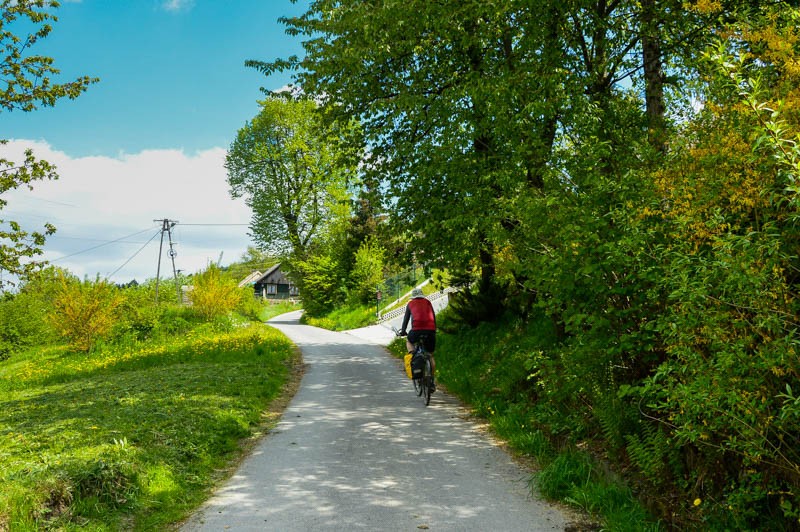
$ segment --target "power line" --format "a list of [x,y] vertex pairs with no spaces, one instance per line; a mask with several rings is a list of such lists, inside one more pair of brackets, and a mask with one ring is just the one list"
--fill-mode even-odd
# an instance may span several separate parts
[[53,219],[53,216],[46,216],[42,215],[32,214],[28,212],[17,211],[13,209],[3,209],[4,216],[12,215],[15,218],[22,216],[30,218],[37,218],[47,220]]
[[126,236],[124,236],[114,240],[108,241],[93,247],[54,259],[48,262],[56,262],[84,253],[91,251],[110,244],[119,242],[121,241],[151,230],[151,228],[148,228]]
[[[99,248],[114,243],[118,243],[128,238],[130,238],[151,230],[148,228],[129,235],[124,236],[117,239],[105,241],[98,245],[67,255],[48,261],[51,262],[56,262],[98,249]],[[250,224],[216,223],[180,223],[179,225],[186,226],[247,226]],[[71,237],[67,237],[58,235],[54,235],[53,238],[59,238],[66,239]],[[75,241],[80,239],[72,237]],[[88,241],[92,239],[84,239]]]
[[57,233],[49,237],[48,241],[59,240],[74,240],[86,242],[98,242],[107,243],[116,242],[128,244],[141,244],[141,241],[128,241],[118,240],[112,241],[104,239],[91,238],[79,237],[74,237],[64,236]]
[[154,233],[152,237],[140,248],[118,268],[112,273],[107,275],[106,278],[110,278],[114,275],[124,267],[144,249],[153,239],[161,233],[160,229],[155,233]]
[[79,206],[74,204],[46,199],[42,198],[38,198],[34,196],[29,196],[23,199],[33,199],[33,200],[51,204],[64,206],[76,208],[82,208]]

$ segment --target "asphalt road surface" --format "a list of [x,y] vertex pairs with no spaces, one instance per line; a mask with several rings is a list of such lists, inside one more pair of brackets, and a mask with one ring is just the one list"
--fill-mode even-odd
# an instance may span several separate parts
[[300,346],[307,368],[300,387],[275,429],[260,442],[238,470],[184,526],[183,531],[265,530],[288,531],[330,530],[433,531],[542,531],[563,530],[568,520],[559,510],[530,496],[529,475],[469,420],[455,399],[437,390],[427,408],[413,392],[413,385],[405,376],[401,362],[390,356],[378,341],[298,324],[300,312],[287,314],[269,322]]

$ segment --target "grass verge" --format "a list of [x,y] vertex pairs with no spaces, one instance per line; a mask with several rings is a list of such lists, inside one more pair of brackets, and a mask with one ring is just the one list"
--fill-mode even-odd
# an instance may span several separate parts
[[[531,480],[531,486],[546,498],[563,502],[590,515],[590,521],[572,525],[574,530],[655,531],[664,528],[652,518],[625,484],[581,445],[554,439],[548,429],[540,423],[528,363],[530,354],[549,347],[555,342],[548,323],[531,323],[522,334],[517,323],[499,321],[482,324],[475,328],[455,328],[444,312],[438,319],[443,329],[437,335],[437,380],[451,393],[459,397],[480,417],[487,421],[493,433],[506,444],[507,449],[519,458],[534,459],[538,470]],[[402,356],[405,348],[401,341],[395,341],[389,348],[397,356]],[[555,413],[548,411],[551,421]]]
[[374,323],[376,319],[374,306],[353,305],[339,308],[331,312],[324,316],[314,317],[303,315],[302,322],[309,325],[335,331],[351,330],[367,326]]
[[163,530],[187,516],[207,495],[213,485],[243,453],[242,443],[266,430],[276,417],[265,414],[298,364],[298,356],[291,343],[280,332],[262,325],[249,325],[221,333],[212,327],[200,327],[179,338],[143,343],[136,348],[106,347],[87,355],[72,353],[61,347],[31,350],[0,363],[0,530],[82,529],[97,530]]
[[267,302],[262,305],[258,314],[259,321],[265,322],[272,318],[282,314],[302,309],[302,305],[296,302],[289,300],[273,302]]

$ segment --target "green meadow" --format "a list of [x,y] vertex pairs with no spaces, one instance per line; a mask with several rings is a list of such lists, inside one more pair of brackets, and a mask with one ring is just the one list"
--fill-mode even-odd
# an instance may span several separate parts
[[252,440],[270,428],[276,417],[268,412],[299,361],[292,345],[281,333],[261,323],[219,321],[197,324],[183,334],[145,341],[99,346],[89,353],[78,353],[62,345],[27,349],[0,363],[0,530],[80,529],[85,530],[143,530],[166,529],[182,519],[206,497],[214,482],[224,477]]

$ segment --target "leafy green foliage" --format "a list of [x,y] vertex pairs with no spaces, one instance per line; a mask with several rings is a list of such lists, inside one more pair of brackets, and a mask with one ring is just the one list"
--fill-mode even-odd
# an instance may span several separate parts
[[[323,101],[326,118],[344,123],[360,119],[370,150],[362,166],[366,174],[384,183],[391,226],[399,237],[386,245],[391,257],[415,258],[453,272],[453,282],[468,289],[452,305],[458,317],[443,326],[483,334],[468,337],[483,353],[473,358],[440,360],[439,373],[483,414],[505,417],[507,427],[532,424],[559,443],[602,447],[605,458],[653,493],[651,504],[678,529],[699,522],[717,528],[797,527],[800,420],[797,414],[798,243],[800,94],[798,52],[800,10],[791,2],[560,2],[373,3],[313,1],[304,15],[285,20],[290,32],[308,37],[303,59],[249,64],[267,73],[291,67],[304,92]],[[495,337],[486,324],[505,310],[515,315],[514,334]],[[571,483],[563,491],[585,508],[594,508],[592,488]],[[339,287],[332,264],[326,288]]]
[[[261,112],[240,130],[226,157],[226,165],[232,196],[245,198],[253,213],[251,228],[253,237],[260,247],[274,255],[287,255],[295,271],[293,278],[301,293],[307,311],[313,314],[332,308],[333,302],[340,300],[353,259],[341,250],[349,250],[349,230],[356,219],[350,219],[348,184],[355,177],[353,149],[343,140],[352,137],[356,129],[349,122],[332,128],[324,125],[315,102],[311,99],[282,93],[270,96],[261,103]],[[340,285],[331,290],[330,276],[335,276]]]
[[[73,99],[79,96],[92,83],[98,79],[84,76],[72,82],[62,83],[53,83],[49,76],[60,73],[53,65],[53,60],[49,57],[26,54],[39,40],[46,38],[52,30],[50,22],[58,20],[51,10],[59,5],[58,1],[48,0],[4,0],[0,6],[0,41],[4,54],[2,75],[5,86],[0,93],[0,108],[9,111],[16,109],[24,111],[34,111],[39,105],[53,106],[58,99],[65,97]],[[18,29],[22,27],[31,27],[31,32],[24,36],[16,35],[11,28]]]
[[227,314],[241,304],[242,298],[246,296],[235,282],[223,277],[219,268],[215,264],[211,264],[206,270],[193,276],[192,281],[193,287],[189,296],[191,300],[193,309],[205,319],[210,320]]
[[627,437],[627,451],[631,461],[653,485],[660,486],[665,483],[674,482],[674,475],[682,476],[681,463],[676,451],[670,444],[666,430],[656,424],[644,423],[639,431],[630,433]]
[[[24,230],[20,224],[14,221],[0,220],[0,224],[4,222],[9,225],[0,229],[0,268],[16,276],[26,277],[42,266],[32,259],[42,253],[41,249],[47,236],[52,235],[55,231],[55,227],[47,222],[42,230],[32,232]],[[7,205],[7,201],[1,198],[3,193],[23,185],[32,190],[32,181],[57,178],[55,168],[47,162],[42,160],[37,160],[31,150],[26,150],[24,163],[16,163],[0,157],[0,211]],[[12,280],[4,279],[3,284],[12,284]],[[0,144],[6,143],[0,139]]]
[[296,261],[292,264],[301,293],[305,312],[312,317],[321,315],[332,310],[336,304],[344,300],[346,293],[345,279],[340,276],[339,266],[332,257],[325,255],[318,255],[302,261]]
[[[453,321],[452,310],[447,310],[438,317],[444,331],[437,336],[436,358],[438,379],[446,388],[468,402],[477,413],[485,417],[496,434],[509,444],[512,450],[535,458],[541,470],[535,476],[532,482],[545,497],[563,500],[586,511],[603,523],[604,530],[656,530],[660,528],[619,478],[609,474],[598,462],[605,457],[578,450],[577,445],[586,443],[567,439],[578,437],[578,426],[587,422],[579,408],[581,398],[558,390],[566,383],[555,375],[549,379],[540,369],[548,351],[558,351],[558,342],[551,323],[542,314],[526,323],[507,315],[494,322],[471,327]],[[398,341],[396,356],[402,356],[403,350]],[[569,412],[578,412],[572,419],[567,416]]]
[[254,239],[262,248],[276,254],[288,253],[304,258],[311,243],[325,234],[325,225],[341,215],[342,201],[345,197],[345,181],[351,171],[341,151],[337,151],[338,142],[335,134],[321,126],[314,100],[293,97],[285,94],[269,97],[260,103],[262,111],[240,130],[226,157],[228,180],[233,197],[244,197],[253,214],[251,228]]
[[63,274],[59,280],[53,299],[52,309],[47,318],[59,335],[67,339],[75,350],[89,352],[98,340],[109,336],[117,320],[118,308],[122,302],[122,297],[114,286],[103,280],[81,281]]
[[[0,78],[4,84],[0,91],[0,110],[7,111],[17,110],[27,112],[37,109],[40,105],[53,106],[59,98],[75,99],[98,79],[85,76],[68,83],[54,83],[49,76],[58,74],[59,70],[54,67],[52,58],[29,53],[38,41],[47,37],[52,30],[51,21],[57,20],[51,9],[58,7],[58,2],[38,0],[3,0],[0,4]],[[8,224],[0,229],[0,268],[12,274],[23,278],[35,271],[41,265],[32,258],[40,255],[46,236],[55,233],[55,227],[48,223],[39,231],[26,231],[15,221],[0,220],[0,225]],[[54,167],[46,161],[36,159],[31,150],[26,150],[24,162],[15,162],[0,157],[0,211],[7,203],[1,194],[24,185],[32,189],[31,183],[38,180],[58,178]],[[14,32],[26,27],[30,33],[19,35]],[[13,282],[5,278],[4,283]],[[7,141],[0,139],[0,144]]]
[[147,283],[142,286],[122,288],[121,292],[124,296],[119,308],[120,312],[115,327],[114,336],[120,340],[126,337],[130,337],[135,341],[143,341],[158,335],[160,330],[172,316],[168,313],[173,307],[169,304],[155,304],[155,288],[154,283]]
[[0,360],[7,358],[15,351],[19,349],[43,343],[52,336],[52,331],[48,325],[47,318],[50,307],[48,293],[37,290],[37,286],[27,282],[17,294],[7,294],[0,302]]
[[382,285],[383,279],[384,261],[385,249],[378,243],[374,240],[366,240],[360,246],[355,255],[355,262],[350,275],[350,281],[352,284],[352,291],[353,295],[358,302],[362,304],[368,304],[375,299],[376,290]]
[[337,331],[351,330],[367,326],[375,322],[375,310],[374,305],[343,305],[321,316],[316,316],[304,315],[302,318],[303,323],[314,326]]
[[[388,181],[399,229],[413,231],[413,245],[402,250],[407,261],[414,254],[417,260],[456,264],[459,269],[480,270],[485,287],[492,284],[494,252],[505,238],[504,228],[515,224],[508,200],[525,194],[540,176],[523,177],[516,171],[535,162],[508,152],[500,140],[507,138],[509,128],[526,133],[525,149],[547,152],[537,139],[530,140],[530,128],[539,122],[518,124],[512,118],[528,105],[535,106],[542,96],[560,83],[552,64],[538,65],[529,59],[530,50],[538,50],[540,42],[525,44],[531,48],[515,48],[521,33],[509,20],[538,21],[530,9],[516,3],[508,8],[477,4],[461,5],[454,14],[451,6],[418,2],[365,7],[357,2],[315,3],[307,16],[288,21],[291,31],[328,35],[309,41],[300,79],[304,92],[325,102],[326,117],[341,125],[350,123],[354,117],[360,121],[371,149],[362,165],[369,191],[381,190],[373,183]],[[503,93],[496,98],[496,80],[486,82],[494,74],[514,83],[513,94]],[[247,63],[266,72],[292,65],[291,60],[269,64],[251,62]],[[547,113],[541,128],[554,129],[553,111],[536,108]],[[372,28],[384,25],[390,32],[360,31],[363,25]],[[345,274],[350,273],[344,261],[338,260]],[[336,8],[336,17],[329,17],[328,10]],[[555,84],[543,86],[542,79]],[[560,56],[554,52],[547,60]],[[519,144],[519,136],[510,141]]]

